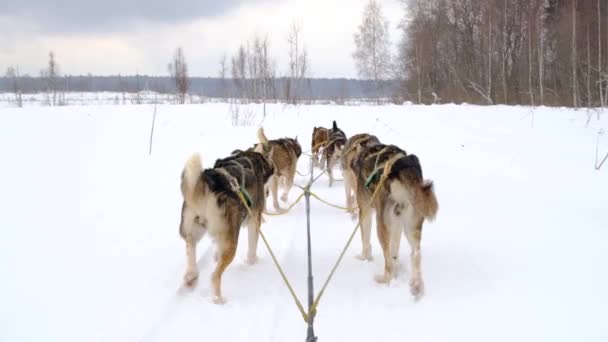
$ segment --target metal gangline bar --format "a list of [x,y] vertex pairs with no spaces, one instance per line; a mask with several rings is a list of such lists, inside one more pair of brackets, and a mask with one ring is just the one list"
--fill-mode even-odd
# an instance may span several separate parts
[[[308,322],[306,342],[316,342],[317,338],[314,332],[314,320],[315,316],[313,312],[311,315],[311,309],[314,305],[314,287],[312,271],[312,255],[311,244],[310,221],[310,191],[306,191],[305,194],[306,211],[307,221],[307,245],[308,279]],[[313,160],[311,156],[310,161],[310,179],[306,189],[309,190],[316,179],[314,177],[314,171]]]

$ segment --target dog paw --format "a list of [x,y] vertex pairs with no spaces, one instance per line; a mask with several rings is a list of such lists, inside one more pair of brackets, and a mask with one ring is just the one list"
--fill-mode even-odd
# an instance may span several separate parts
[[226,303],[226,299],[224,297],[220,296],[214,296],[213,299],[213,303],[217,305],[222,305]]
[[391,278],[389,275],[385,274],[378,274],[380,275],[376,275],[374,278],[375,281],[380,284],[387,284],[390,282]]
[[356,254],[355,258],[362,261],[372,261],[373,259],[371,255],[369,254],[360,253],[362,254]]
[[256,256],[248,256],[246,259],[246,263],[249,265],[253,265],[257,263],[258,259],[258,257]]
[[192,287],[197,284],[196,283],[198,279],[198,272],[196,271],[189,271],[185,274],[184,279],[184,284],[188,287]]
[[418,300],[423,296],[424,292],[424,284],[421,278],[412,278],[409,283],[410,287],[410,293],[414,296],[415,300]]

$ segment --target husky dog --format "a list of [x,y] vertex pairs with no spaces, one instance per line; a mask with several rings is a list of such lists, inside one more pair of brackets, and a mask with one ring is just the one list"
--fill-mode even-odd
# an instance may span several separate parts
[[273,205],[276,211],[283,211],[278,202],[278,193],[279,181],[284,185],[284,191],[281,197],[282,202],[286,202],[288,198],[288,193],[293,185],[297,167],[297,162],[302,152],[302,150],[297,138],[285,138],[269,140],[264,133],[263,128],[260,128],[257,133],[258,138],[260,143],[256,145],[255,152],[266,153],[272,156],[270,159],[274,166],[274,173],[270,181],[270,189],[273,199]]
[[329,129],[322,127],[316,127],[316,125],[313,129],[312,139],[311,146],[311,153],[313,161],[314,166],[320,167],[319,160],[319,156],[324,148],[325,144],[329,141]]
[[[411,248],[411,260],[410,291],[417,299],[423,295],[424,287],[421,272],[421,264],[420,245],[422,229],[424,220],[433,220],[438,210],[438,205],[432,182],[423,179],[422,170],[418,158],[414,155],[407,155],[405,151],[393,145],[377,144],[367,148],[360,146],[357,158],[352,162],[351,167],[357,178],[357,194],[356,198],[359,209],[363,249],[360,259],[371,259],[370,231],[371,227],[371,208],[376,209],[376,223],[378,239],[383,250],[385,262],[384,273],[375,277],[377,282],[388,283],[396,274],[398,263],[398,254],[402,228]],[[371,197],[383,176],[386,177],[377,194],[370,205]]]
[[325,166],[329,177],[329,186],[332,187],[334,180],[333,173],[333,169],[341,155],[347,140],[345,133],[340,129],[339,129],[335,120],[334,120],[331,128],[328,133],[328,140],[323,149],[322,153],[321,166]]
[[354,219],[356,216],[354,209],[352,209],[355,201],[354,196],[356,193],[356,177],[351,167],[352,162],[356,159],[362,147],[366,148],[380,143],[379,139],[373,135],[363,133],[361,134],[357,134],[349,138],[344,146],[344,149],[340,159],[344,181],[346,200],[346,206],[351,209],[350,211]]
[[[186,243],[187,267],[184,281],[187,286],[193,286],[198,278],[198,270],[196,264],[196,245],[207,232],[215,240],[217,265],[211,277],[214,302],[220,304],[224,302],[221,291],[221,276],[235,256],[240,228],[243,223],[247,223],[249,234],[247,261],[251,264],[255,263],[258,237],[265,200],[264,185],[273,173],[272,163],[261,154],[254,152],[242,152],[224,159],[217,160],[213,168],[203,170],[199,154],[195,154],[187,161],[181,176],[181,189],[183,200],[179,233]],[[240,198],[239,193],[247,200],[250,212]]]

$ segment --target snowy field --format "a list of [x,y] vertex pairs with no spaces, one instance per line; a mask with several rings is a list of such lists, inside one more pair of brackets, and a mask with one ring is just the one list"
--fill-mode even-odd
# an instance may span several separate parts
[[[65,106],[100,105],[153,104],[155,103],[172,104],[176,103],[175,95],[169,94],[163,94],[150,91],[142,91],[138,93],[124,92],[58,92],[55,99],[58,106]],[[51,93],[40,92],[38,93],[29,93],[23,94],[21,98],[23,107],[33,107],[48,106],[52,101],[53,97]],[[17,101],[14,93],[0,92],[0,108],[4,108],[17,107]],[[185,100],[189,103],[194,103],[198,104],[217,100],[196,94],[189,94]]]
[[[225,103],[181,106],[158,105],[152,155],[148,154],[153,105],[3,108],[0,117],[0,341],[304,341],[306,327],[261,241],[258,249],[260,260],[254,267],[244,263],[247,233],[242,231],[237,256],[223,276],[223,292],[229,302],[222,306],[212,304],[209,277],[214,266],[211,242],[206,237],[198,249],[200,280],[194,291],[180,291],[185,265],[185,245],[178,233],[181,199],[179,188],[180,174],[188,155],[200,151],[205,168],[234,149],[247,147],[256,141],[255,131],[262,121],[261,107],[241,107],[252,126],[233,125],[232,112]],[[427,295],[417,302],[408,294],[408,267],[388,286],[375,283],[372,276],[382,271],[383,258],[373,230],[373,262],[362,262],[353,257],[362,248],[358,234],[320,303],[314,329],[322,341],[608,341],[608,162],[599,172],[593,168],[599,129],[608,132],[608,113],[586,125],[587,112],[548,108],[455,106],[293,106],[273,105],[263,123],[268,137],[297,136],[308,151],[313,125],[329,127],[334,118],[347,135],[363,132],[375,133],[383,142],[396,144],[420,158],[425,177],[434,180],[440,207],[436,221],[425,225],[422,243],[422,268]],[[287,216],[267,217],[263,229],[302,301],[306,299],[305,206],[302,200]],[[318,290],[355,224],[346,213],[312,199],[313,276]],[[326,175],[312,189],[332,203],[344,204],[343,183],[329,189]],[[408,266],[409,246],[403,241],[399,260]],[[608,134],[600,138],[599,150],[602,157],[608,150]],[[299,161],[300,173],[309,170],[305,155]],[[300,192],[294,188],[288,201],[294,200]],[[297,183],[304,184],[307,178],[298,176]]]

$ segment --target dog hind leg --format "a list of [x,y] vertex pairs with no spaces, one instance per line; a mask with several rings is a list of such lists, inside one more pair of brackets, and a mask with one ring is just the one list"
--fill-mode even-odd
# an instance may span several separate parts
[[187,268],[184,277],[184,284],[189,287],[195,286],[199,274],[196,261],[196,248],[197,244],[205,233],[206,229],[205,227],[197,223],[195,214],[185,206],[182,209],[182,215],[180,223],[180,234],[185,241],[186,245]]
[[196,259],[196,248],[197,242],[193,239],[187,236],[186,241],[187,268],[184,278],[184,282],[186,286],[191,287],[195,285],[198,278],[199,273],[197,268]]
[[255,264],[258,259],[257,254],[257,250],[258,240],[260,232],[259,231],[261,227],[261,221],[262,217],[261,212],[258,214],[253,214],[257,217],[253,218],[253,217],[248,220],[248,244],[247,263],[251,265]]
[[270,184],[270,188],[272,196],[273,204],[274,207],[277,212],[282,212],[282,209],[279,204],[278,199],[278,198],[279,176],[274,175],[276,176],[272,176]]
[[386,283],[390,282],[391,278],[392,268],[392,257],[390,249],[390,243],[391,235],[390,228],[385,220],[385,215],[383,210],[377,210],[376,217],[377,223],[376,228],[379,241],[382,248],[385,261],[384,273],[376,276],[375,279],[378,283]]
[[332,187],[334,181],[333,172],[333,157],[330,156],[327,160],[327,165],[326,169],[329,177],[329,187]]
[[293,185],[295,176],[295,167],[297,166],[293,165],[293,170],[289,170],[288,174],[285,178],[285,186],[281,199],[284,203],[288,200],[288,196],[289,192]]
[[389,219],[390,245],[389,245],[392,262],[392,268],[391,273],[394,278],[398,275],[400,266],[399,259],[399,252],[401,239],[401,235],[403,230],[402,209],[403,207],[399,204],[395,204],[395,207],[389,209],[387,215]]
[[218,242],[219,256],[218,262],[216,268],[212,274],[211,281],[212,279],[213,294],[214,296],[212,301],[216,304],[221,304],[225,303],[225,299],[222,295],[221,288],[221,278],[223,273],[227,267],[233,260],[235,256],[236,252],[236,241],[227,233],[227,241]]
[[359,213],[359,219],[361,223],[360,227],[362,243],[362,250],[361,254],[357,255],[357,258],[361,260],[365,260],[369,261],[372,260],[371,247],[370,239],[371,229],[371,208],[368,208],[367,213],[363,217],[363,210],[364,209],[360,208]]
[[422,229],[424,218],[415,212],[413,206],[409,206],[407,212],[407,222],[404,231],[410,246],[411,251],[410,255],[411,259],[411,272],[409,284],[410,286],[410,291],[415,298],[418,299],[424,294],[424,285],[421,273],[421,255],[420,246]]

